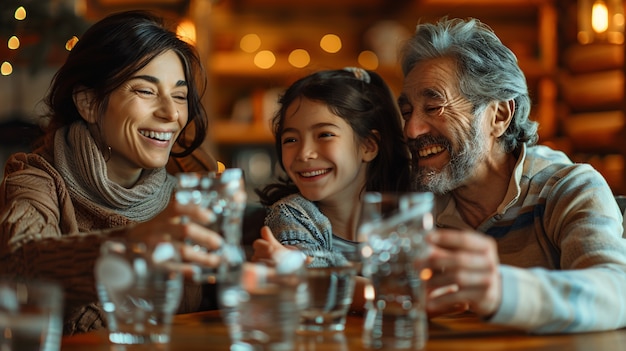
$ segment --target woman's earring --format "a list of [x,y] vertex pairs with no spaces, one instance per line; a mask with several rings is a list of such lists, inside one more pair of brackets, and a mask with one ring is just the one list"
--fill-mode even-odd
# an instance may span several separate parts
[[110,160],[111,156],[111,154],[112,150],[110,146],[107,146],[107,155],[105,157],[105,162],[108,162]]

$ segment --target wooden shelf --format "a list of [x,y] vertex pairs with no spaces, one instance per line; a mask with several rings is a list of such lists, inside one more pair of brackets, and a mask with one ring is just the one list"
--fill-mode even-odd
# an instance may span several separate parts
[[212,141],[217,144],[274,144],[274,137],[269,126],[259,122],[250,123],[246,122],[222,121],[214,121],[209,127],[211,135]]
[[[370,13],[364,9],[359,17],[338,11],[321,18],[315,10],[307,17],[307,6],[316,6],[313,2],[293,3],[286,0],[243,0],[241,4],[266,4],[268,8],[257,13],[244,6],[214,8],[210,41],[214,45],[207,58],[207,64],[212,80],[212,105],[220,116],[228,116],[230,108],[239,100],[262,90],[286,87],[295,80],[312,72],[324,69],[337,69],[348,66],[359,66],[357,59],[360,50],[370,49],[363,42],[363,33],[383,18],[376,19],[376,12],[370,10],[378,4],[383,4],[383,0],[368,0]],[[453,17],[475,17],[491,26],[505,44],[514,51],[528,80],[529,88],[536,107],[532,113],[542,125],[542,139],[553,137],[556,127],[556,49],[556,30],[557,14],[553,0],[418,0],[403,2],[403,10],[394,12],[394,21],[407,27],[409,31],[419,20],[430,21],[446,15]],[[221,120],[215,123],[214,140],[218,143],[243,143],[272,142],[273,138],[268,128],[257,123],[227,122]],[[257,33],[262,37],[263,49],[271,50],[276,55],[276,62],[271,68],[261,69],[254,65],[254,53],[246,53],[239,50],[238,41],[245,33]],[[325,32],[334,32],[341,36],[344,46],[341,52],[331,55],[320,51],[317,42]],[[393,67],[383,66],[375,70],[388,82],[395,95],[400,92],[402,85],[402,75],[398,64]],[[288,53],[295,48],[306,48],[311,55],[311,64],[303,68],[293,67],[288,61]],[[291,11],[296,13],[297,20],[276,17],[279,12],[284,16]],[[280,10],[271,6],[280,4]],[[252,115],[251,120],[260,120]]]

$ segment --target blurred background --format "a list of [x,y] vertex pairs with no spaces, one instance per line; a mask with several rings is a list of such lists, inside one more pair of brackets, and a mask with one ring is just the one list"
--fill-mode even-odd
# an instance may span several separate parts
[[277,95],[294,80],[316,70],[357,66],[379,72],[398,94],[402,79],[397,62],[397,50],[400,43],[411,35],[417,22],[430,22],[442,17],[475,17],[492,27],[505,44],[515,52],[526,75],[534,107],[532,118],[540,123],[540,142],[564,151],[575,161],[590,163],[603,174],[616,194],[626,194],[625,170],[626,142],[624,80],[624,1],[620,0],[2,0],[0,6],[0,158],[3,165],[8,153],[26,149],[35,134],[42,99],[54,73],[63,62],[72,45],[90,24],[110,13],[130,9],[147,9],[159,13],[185,38],[196,46],[205,63],[209,76],[209,89],[203,101],[211,119],[209,148],[225,166],[245,168],[249,187],[257,187],[271,179],[277,171],[269,122],[273,114]]

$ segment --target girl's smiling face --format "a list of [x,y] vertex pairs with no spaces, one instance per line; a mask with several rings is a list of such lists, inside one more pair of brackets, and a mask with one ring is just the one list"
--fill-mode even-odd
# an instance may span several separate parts
[[283,128],[280,138],[282,145],[282,163],[288,175],[296,185],[303,196],[312,201],[322,202],[327,201],[348,201],[357,197],[365,186],[367,162],[374,158],[368,152],[364,144],[359,142],[350,125],[342,118],[332,113],[324,103],[303,98],[295,100],[287,109]]

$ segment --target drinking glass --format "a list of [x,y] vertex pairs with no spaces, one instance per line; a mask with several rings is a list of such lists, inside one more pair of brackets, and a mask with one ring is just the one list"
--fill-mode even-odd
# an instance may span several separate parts
[[227,314],[222,314],[232,342],[231,350],[292,351],[300,312],[307,304],[306,283],[303,277],[304,258],[299,252],[293,252],[285,255],[275,267],[266,265],[262,263],[244,263],[238,284],[218,285],[219,296],[221,307],[230,310]]
[[370,348],[401,349],[423,349],[428,337],[427,316],[425,306],[425,284],[420,277],[428,249],[424,237],[433,227],[432,211],[434,198],[432,193],[416,193],[367,193],[364,198],[359,236],[363,243],[361,251],[363,258],[363,275],[369,279],[371,285],[366,308],[363,337],[364,345]]
[[177,245],[166,236],[154,235],[143,241],[120,238],[110,239],[101,244],[101,252],[95,267],[96,286],[99,298],[105,312],[109,331],[109,340],[115,344],[168,344],[170,340],[171,324],[174,315],[182,299],[183,285],[183,277],[180,269],[181,259]]
[[60,285],[52,281],[34,280],[16,281],[3,278],[0,282],[0,350],[5,351],[59,351],[62,333],[63,297],[63,292]]
[[[305,268],[304,275],[307,285],[308,305],[300,314],[299,332],[328,332],[343,331],[345,327],[346,317],[352,302],[357,272],[356,265],[348,261],[339,253],[317,252],[310,252],[306,254],[312,260],[310,265]],[[322,266],[312,264],[318,261],[323,262]],[[329,259],[329,255],[339,257],[334,259]]]
[[[201,283],[214,283],[222,278],[229,279],[233,275],[237,276],[245,259],[245,253],[241,245],[243,217],[247,199],[247,195],[245,189],[243,171],[238,168],[229,168],[218,174],[214,172],[189,172],[176,174],[178,182],[175,192],[175,198],[178,203],[185,204],[196,204],[211,210],[213,216],[208,227],[224,238],[224,245],[216,252],[220,257],[220,263],[217,268],[213,267],[198,266],[197,272],[194,276],[194,281]],[[191,243],[196,250],[207,251],[207,249],[197,244]]]

